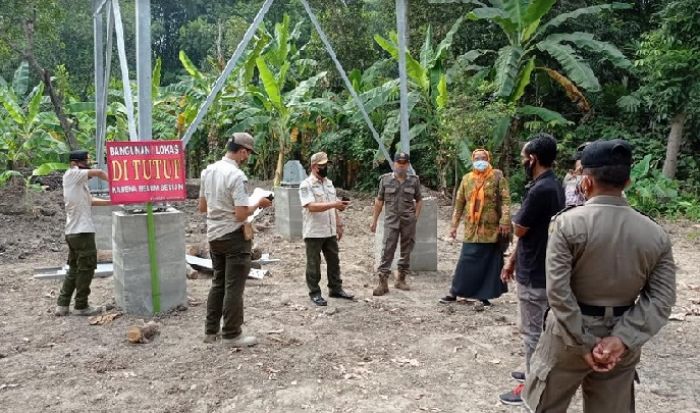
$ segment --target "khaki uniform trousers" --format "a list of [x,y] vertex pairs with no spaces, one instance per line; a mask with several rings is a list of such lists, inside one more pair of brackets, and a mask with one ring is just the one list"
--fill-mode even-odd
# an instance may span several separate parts
[[95,241],[95,233],[81,233],[77,234],[69,234],[65,236],[69,249],[68,263],[69,267],[67,274],[63,282],[57,302],[58,306],[69,307],[74,291],[75,292],[74,303],[74,309],[79,310],[88,308],[88,298],[91,292],[90,287],[97,264],[97,251]]
[[221,330],[222,339],[233,339],[241,334],[244,321],[244,295],[245,285],[251,266],[251,253],[252,241],[245,239],[243,227],[235,231],[209,242],[213,269],[214,273],[207,301],[207,310],[205,326],[205,334],[209,335],[216,334]]
[[[567,345],[557,332],[558,327],[553,316],[550,312],[546,318],[545,329],[540,338],[531,362],[531,373],[527,377],[522,396],[526,405],[531,411],[539,413],[565,413],[578,388],[582,386],[583,400],[584,413],[625,413],[634,412],[634,381],[641,351],[627,351],[612,371],[605,373],[595,372],[588,367],[579,349]],[[609,335],[619,317],[593,317],[584,315],[584,326],[594,335],[601,338]]]
[[413,218],[409,219],[402,218],[398,228],[391,227],[385,224],[384,229],[383,247],[382,251],[380,264],[377,270],[379,274],[389,274],[397,246],[400,240],[400,257],[397,264],[398,271],[408,272],[410,268],[410,255],[415,245],[415,239],[417,220],[414,216]]

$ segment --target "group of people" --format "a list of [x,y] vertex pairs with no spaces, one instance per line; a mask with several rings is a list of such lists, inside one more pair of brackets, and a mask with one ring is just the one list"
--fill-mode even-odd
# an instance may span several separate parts
[[[439,301],[448,304],[461,298],[475,300],[475,305],[484,306],[507,291],[507,282],[515,278],[525,359],[525,371],[510,374],[521,384],[498,397],[504,404],[524,404],[535,412],[564,412],[578,388],[582,386],[585,412],[634,412],[634,381],[642,347],[667,321],[675,299],[675,269],[669,237],[658,224],[628,206],[622,192],[630,179],[632,148],[622,140],[596,141],[577,148],[574,167],[561,184],[552,169],[557,156],[557,141],[548,134],[536,134],[524,146],[520,155],[528,182],[520,209],[511,217],[509,184],[501,171],[493,167],[490,152],[479,148],[472,153],[472,170],[463,177],[455,199],[449,235],[454,239],[463,221],[463,243],[449,293]],[[246,187],[247,177],[241,168],[254,151],[254,138],[246,133],[234,133],[227,143],[225,156],[202,171],[198,211],[207,214],[207,232],[214,273],[207,303],[204,342],[243,348],[257,344],[256,337],[243,335],[243,293],[250,268],[253,231],[248,218],[258,208],[270,207],[273,201],[264,197],[251,206]],[[355,297],[342,287],[338,243],[345,232],[341,213],[351,204],[347,198],[340,199],[328,175],[329,156],[321,151],[310,158],[310,176],[300,184],[299,195],[303,212],[303,237],[306,249],[306,281],[311,301],[318,306],[328,305],[320,289],[322,253],[327,264],[328,297],[351,300]],[[411,170],[409,153],[396,152],[391,173],[381,176],[369,230],[376,232],[380,215],[384,210],[383,247],[373,296],[383,296],[389,292],[389,280],[396,248],[401,245],[394,288],[410,291],[407,277],[422,200],[420,180]],[[93,314],[95,309],[88,306],[89,285],[95,266],[94,228],[90,219],[89,206],[101,202],[91,198],[86,182],[91,175],[106,179],[104,172],[88,168],[86,152],[71,153],[71,168],[63,178],[67,220],[65,236],[70,248],[70,268],[59,297],[55,315],[66,315],[75,289],[75,314]],[[512,235],[518,237],[512,253],[504,260]]]

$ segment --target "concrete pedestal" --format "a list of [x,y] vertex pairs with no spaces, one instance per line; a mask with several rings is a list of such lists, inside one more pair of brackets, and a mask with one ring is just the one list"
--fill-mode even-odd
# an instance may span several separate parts
[[93,222],[95,226],[95,239],[97,250],[112,250],[112,214],[113,212],[122,210],[121,206],[91,206]]
[[299,196],[299,191],[298,187],[280,187],[275,189],[275,197],[274,201],[275,209],[275,231],[288,240],[294,240],[301,239],[303,235],[302,228],[302,209]]
[[[129,314],[148,315],[153,314],[150,267],[150,260],[148,252],[147,227],[147,214],[130,214],[123,211],[115,211],[113,215],[113,256],[114,270],[113,274],[115,297],[118,306]],[[156,246],[159,269],[161,313],[180,305],[187,305],[185,250],[185,214],[171,207],[167,212],[154,213]]]
[[[437,271],[437,200],[434,198],[424,198],[421,214],[417,223],[416,234],[416,243],[411,255],[410,268],[413,271]],[[380,215],[375,236],[375,271],[381,259],[381,254],[384,243],[384,210]],[[400,241],[396,248],[395,257],[391,269],[395,271],[400,254]]]

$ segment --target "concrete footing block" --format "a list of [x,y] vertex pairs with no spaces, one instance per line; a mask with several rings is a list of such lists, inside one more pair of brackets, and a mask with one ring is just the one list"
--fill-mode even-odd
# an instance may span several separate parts
[[[153,314],[150,263],[147,233],[147,214],[130,214],[124,211],[115,211],[113,215],[113,227],[112,238],[114,247],[113,252],[114,273],[113,278],[116,303],[129,314],[148,315]],[[187,305],[185,249],[185,214],[170,207],[167,211],[154,213],[160,292],[161,313],[180,305]]]
[[298,187],[280,187],[275,189],[275,198],[274,202],[275,208],[275,231],[287,240],[296,240],[301,239],[303,235],[302,222],[303,219]]
[[123,207],[116,205],[112,206],[91,206],[93,222],[95,226],[95,242],[98,250],[112,250],[112,213],[116,211],[121,211]]

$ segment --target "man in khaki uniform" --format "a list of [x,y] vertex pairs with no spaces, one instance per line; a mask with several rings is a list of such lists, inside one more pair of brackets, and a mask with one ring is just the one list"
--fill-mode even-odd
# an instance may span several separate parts
[[63,176],[63,192],[66,214],[65,238],[69,248],[68,263],[69,267],[58,298],[55,316],[64,316],[69,314],[69,306],[74,292],[74,315],[90,316],[98,314],[103,310],[99,307],[92,307],[88,305],[88,298],[91,291],[90,288],[97,262],[97,251],[95,241],[95,228],[92,218],[92,206],[105,206],[110,205],[110,201],[92,197],[88,185],[88,180],[92,177],[96,177],[107,182],[108,176],[103,170],[90,168],[88,152],[83,150],[76,150],[69,153],[70,167]]
[[340,273],[339,251],[338,242],[343,236],[343,224],[338,213],[348,207],[350,202],[337,199],[336,191],[331,180],[327,178],[329,158],[325,152],[319,152],[312,155],[311,160],[311,175],[300,184],[299,192],[301,204],[303,208],[303,237],[306,248],[306,280],[312,302],[319,306],[326,306],[327,302],[322,296],[319,285],[321,278],[321,253],[323,253],[327,266],[329,297],[352,300],[354,296],[343,289]]
[[582,386],[584,411],[592,413],[634,412],[634,396],[633,381],[642,346],[666,324],[675,300],[675,267],[669,237],[659,225],[630,207],[622,196],[622,190],[629,181],[632,158],[631,147],[624,140],[592,142],[582,153],[583,178],[580,186],[587,199],[585,205],[566,210],[554,218],[550,227],[546,261],[547,295],[551,309],[545,323],[545,328],[532,359],[531,374],[527,376],[523,397],[527,406],[535,412],[565,412],[578,387]]
[[410,166],[410,158],[408,154],[403,152],[398,152],[394,157],[394,172],[381,175],[379,189],[374,205],[372,222],[370,228],[373,234],[376,230],[377,220],[383,208],[385,212],[383,246],[380,264],[377,269],[379,281],[379,285],[373,291],[373,296],[381,296],[389,292],[388,281],[391,266],[399,239],[401,246],[401,256],[397,264],[398,272],[395,288],[403,290],[411,289],[406,282],[410,264],[410,255],[415,244],[416,225],[422,206],[422,199],[419,176],[407,173]]
[[207,215],[207,235],[214,274],[207,301],[207,310],[205,322],[205,343],[215,343],[221,335],[223,345],[229,347],[247,347],[257,344],[257,339],[253,336],[245,336],[242,331],[244,320],[244,291],[251,264],[252,230],[246,220],[256,209],[269,207],[272,203],[270,199],[263,198],[252,206],[246,191],[247,177],[241,168],[254,153],[254,138],[246,133],[234,133],[227,143],[225,156],[202,171],[198,210]]

